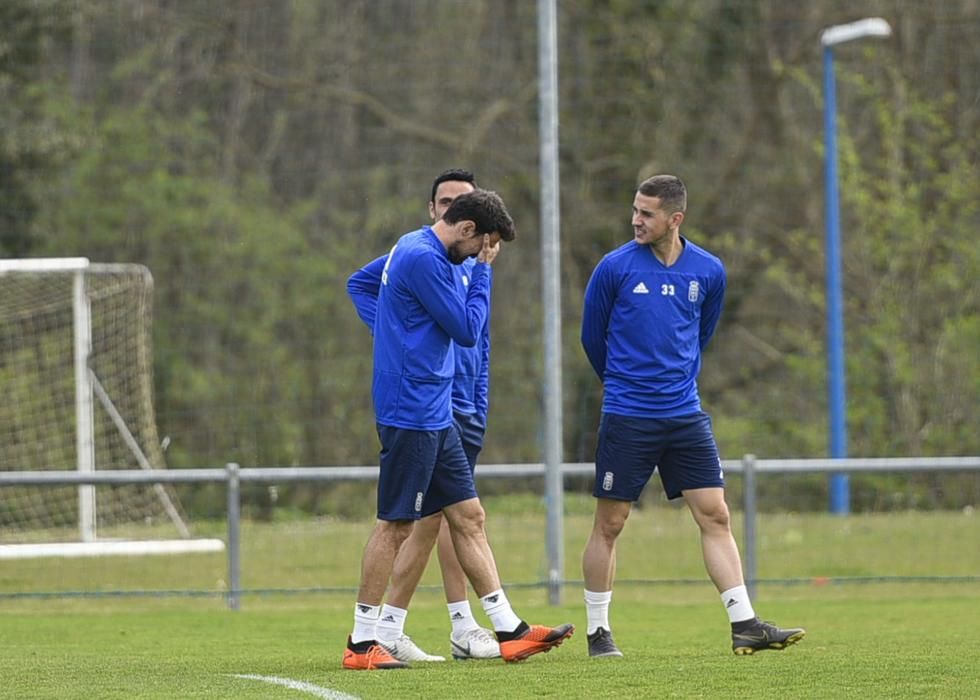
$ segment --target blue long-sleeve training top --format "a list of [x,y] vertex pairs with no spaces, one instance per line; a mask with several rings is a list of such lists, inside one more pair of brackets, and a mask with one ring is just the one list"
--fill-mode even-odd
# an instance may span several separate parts
[[684,249],[676,262],[668,268],[657,258],[650,247],[631,241],[606,255],[595,268],[585,293],[581,340],[590,363],[604,384],[603,412],[634,417],[665,418],[689,415],[701,409],[696,379],[701,365],[701,354],[711,338],[720,316],[727,282],[724,266],[719,259],[691,242],[684,239]]
[[[476,416],[485,426],[488,411],[490,337],[489,315],[475,347],[455,346],[454,351],[455,370],[452,388],[452,408],[455,413]],[[351,275],[347,283],[347,291],[361,320],[370,328],[373,333],[383,269],[388,258],[387,254],[372,261]],[[469,258],[453,269],[459,294],[465,298],[476,259]],[[492,273],[489,273],[490,281],[492,288]]]
[[465,297],[459,293],[456,268],[449,259],[446,249],[428,225],[421,229],[402,236],[390,252],[383,268],[374,324],[374,364],[372,392],[377,422],[382,425],[417,430],[439,430],[452,424],[452,389],[455,372],[454,347],[475,347],[486,325],[489,311],[490,286],[489,265],[479,262],[473,266]]

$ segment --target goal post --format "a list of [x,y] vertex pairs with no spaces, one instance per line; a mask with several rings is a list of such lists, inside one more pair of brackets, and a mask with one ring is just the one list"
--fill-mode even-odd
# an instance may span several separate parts
[[[152,399],[151,317],[153,282],[149,270],[143,265],[94,263],[85,258],[37,258],[0,261],[0,390],[5,398],[0,406],[0,471],[75,469],[83,474],[105,469],[161,469],[166,467],[157,431]],[[0,547],[20,547],[25,556],[44,556],[60,550],[53,540],[64,540],[63,556],[74,556],[81,552],[105,552],[107,548],[76,546],[110,540],[151,539],[158,541],[144,553],[172,551],[159,545],[160,537],[175,536],[188,543],[187,551],[201,551],[201,540],[190,544],[190,532],[173,487],[155,484],[151,485],[52,487],[8,487],[0,490]],[[141,551],[136,544],[118,549],[126,554]],[[218,540],[213,540],[212,551],[224,545]]]
[[[88,362],[91,351],[91,309],[86,290],[85,272],[89,266],[89,260],[82,258],[52,261],[56,264],[62,262],[67,263],[73,279],[72,298],[73,322],[73,363],[75,386],[76,442],[77,468],[80,473],[90,473],[95,471],[93,392],[89,380]],[[79,485],[79,538],[84,542],[95,541],[96,534],[95,488],[90,485]],[[73,267],[76,260],[80,263],[78,268]],[[47,270],[54,271],[56,266]]]

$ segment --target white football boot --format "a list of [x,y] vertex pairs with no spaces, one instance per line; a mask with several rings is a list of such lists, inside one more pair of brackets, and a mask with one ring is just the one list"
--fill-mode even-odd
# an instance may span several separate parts
[[458,660],[473,659],[487,659],[500,658],[500,647],[495,635],[492,631],[479,627],[467,631],[458,636],[450,635],[452,654],[453,658]]
[[396,641],[386,641],[378,640],[378,643],[396,659],[405,662],[440,662],[445,661],[445,657],[441,656],[428,654],[415,644],[408,635],[402,634]]

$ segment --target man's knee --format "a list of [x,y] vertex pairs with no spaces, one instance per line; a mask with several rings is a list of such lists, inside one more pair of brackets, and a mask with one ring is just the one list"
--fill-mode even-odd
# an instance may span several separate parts
[[624,501],[615,501],[608,499],[600,499],[597,505],[594,522],[593,530],[596,535],[608,541],[613,541],[619,536],[624,528],[631,509],[631,504]]
[[470,499],[449,506],[443,511],[451,531],[468,535],[483,531],[485,526],[486,514],[479,499]]
[[730,514],[728,508],[723,504],[719,507],[717,507],[703,513],[702,517],[699,521],[703,529],[708,529],[716,531],[730,531],[731,525]]
[[394,543],[399,546],[410,536],[413,530],[416,521],[410,520],[402,520],[392,521],[378,520],[376,526],[376,535],[381,538],[385,539]]
[[723,498],[718,498],[705,501],[689,501],[691,508],[692,514],[702,531],[709,532],[719,532],[730,531],[731,523],[730,512]]

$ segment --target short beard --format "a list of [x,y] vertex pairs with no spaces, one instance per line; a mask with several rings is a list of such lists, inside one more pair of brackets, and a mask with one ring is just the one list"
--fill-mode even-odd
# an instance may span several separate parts
[[454,265],[460,265],[465,259],[466,261],[466,256],[460,256],[459,252],[456,248],[456,246],[454,246],[448,250],[449,256],[449,261]]
[[461,254],[458,249],[458,245],[455,244],[448,248],[447,251],[448,256],[452,264],[456,265],[460,265],[469,257],[473,257],[473,256]]

